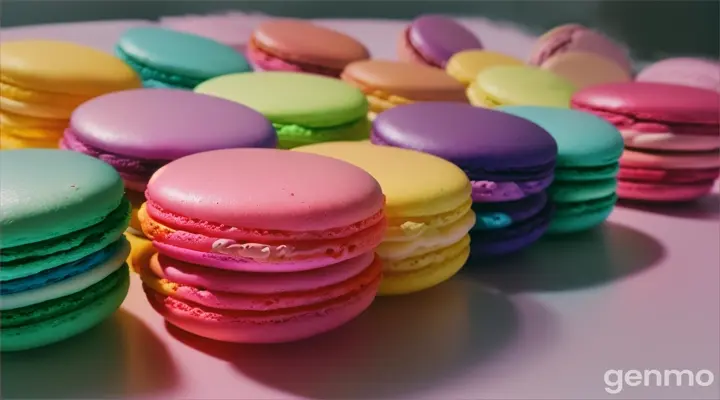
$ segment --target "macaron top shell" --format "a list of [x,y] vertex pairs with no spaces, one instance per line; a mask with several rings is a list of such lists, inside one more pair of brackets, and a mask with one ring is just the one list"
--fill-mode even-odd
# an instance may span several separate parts
[[0,46],[0,80],[4,83],[27,89],[63,94],[93,96],[114,91],[140,87],[140,78],[130,67],[119,59],[99,50],[68,42],[45,40],[25,40],[21,41],[5,42]]
[[5,150],[0,157],[0,224],[2,231],[0,238],[0,247],[5,248],[41,241],[84,228],[99,222],[119,205],[123,196],[124,188],[119,175],[112,167],[102,161],[86,155],[70,151],[42,149]]
[[572,110],[548,107],[524,106],[505,106],[496,109],[526,119],[545,129],[556,140],[558,149],[557,163],[559,167],[566,166],[600,166],[617,162],[623,151],[624,147],[623,139],[619,131],[611,124],[600,118],[588,113]]
[[505,65],[514,65],[519,66],[524,64],[522,60],[516,58],[505,54],[486,50],[466,50],[453,55],[448,62],[446,66],[446,72],[453,77],[465,84],[470,84],[477,76],[479,72],[490,67]]
[[244,56],[231,47],[220,43],[208,38],[188,33],[157,27],[140,27],[128,29],[121,37],[117,45],[119,50],[139,63],[167,72],[198,79],[208,79],[212,77],[233,73],[250,71],[251,69]]
[[413,48],[434,64],[443,67],[453,55],[461,51],[472,49],[482,49],[483,45],[473,32],[458,22],[450,18],[437,15],[426,15],[413,20],[408,28],[407,37]]
[[252,38],[259,47],[281,57],[310,64],[336,69],[341,69],[351,62],[366,59],[370,57],[368,50],[362,43],[347,35],[306,21],[290,19],[279,19],[261,23],[255,30]]
[[352,122],[364,117],[368,110],[367,100],[360,90],[340,80],[311,74],[286,72],[258,72],[250,74],[233,74],[214,78],[202,83],[195,88],[196,92],[219,97],[243,104],[263,114],[275,124],[294,124],[310,127],[332,127]]
[[651,82],[626,82],[624,83],[611,83],[587,88],[576,93],[572,99],[572,108],[586,109],[622,115],[645,121],[656,121],[695,124],[720,124],[720,93],[709,90],[685,86]]
[[569,108],[572,95],[576,90],[575,86],[565,79],[545,70],[527,66],[498,66],[483,70],[478,74],[475,84],[487,95],[502,105],[532,105]]
[[83,104],[73,112],[70,123],[73,133],[82,141],[94,147],[117,154],[145,159],[162,160],[171,160],[199,152],[226,148],[249,147],[276,147],[277,136],[271,123],[260,113],[240,104],[219,98],[183,90],[167,89],[137,89],[112,93],[95,98]]
[[474,107],[470,105],[444,102],[424,102],[395,107],[378,115],[373,122],[373,136],[390,145],[411,149],[432,154],[453,162],[464,168],[482,165],[496,169],[529,167],[554,162],[557,152],[557,146],[554,139],[541,127],[520,117],[489,109]]
[[648,66],[638,73],[636,80],[638,81],[671,83],[684,85],[713,90],[720,92],[720,61],[706,59],[683,57],[678,58],[672,58],[663,60]]
[[382,210],[384,197],[377,181],[365,171],[350,164],[327,157],[274,149],[227,149],[194,154],[171,162],[156,172],[148,184],[146,195],[148,199],[164,210],[188,218],[193,218],[234,227],[305,232],[343,227],[365,220]]
[[335,158],[348,162],[366,170],[379,182],[386,197],[385,211],[389,218],[433,215],[451,211],[468,202],[471,194],[471,187],[468,179],[461,169],[447,161],[432,155],[400,148],[373,145],[367,142],[327,142],[292,149],[296,152],[311,153]]
[[449,76],[442,70],[436,68],[414,63],[379,60],[368,60],[353,63],[347,66],[342,74],[342,78],[357,84],[370,92],[376,90],[415,101],[457,101],[466,102],[465,87],[456,80]]

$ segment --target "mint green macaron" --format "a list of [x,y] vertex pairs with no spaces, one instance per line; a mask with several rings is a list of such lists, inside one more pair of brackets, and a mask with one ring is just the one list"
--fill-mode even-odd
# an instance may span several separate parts
[[581,111],[550,107],[528,106],[504,106],[497,109],[530,120],[550,133],[557,142],[558,150],[555,179],[548,192],[556,210],[548,232],[553,233],[568,233],[589,229],[603,222],[610,214],[617,200],[616,191],[617,184],[618,162],[624,148],[624,143],[621,134],[613,125],[598,117]]
[[275,126],[279,139],[279,147],[287,149],[303,145],[331,141],[347,141],[368,139],[370,126],[367,116],[369,106],[366,98],[360,90],[340,80],[311,74],[288,72],[257,72],[250,74],[233,74],[219,77],[206,81],[195,88],[196,92],[223,98],[248,106],[265,115]]

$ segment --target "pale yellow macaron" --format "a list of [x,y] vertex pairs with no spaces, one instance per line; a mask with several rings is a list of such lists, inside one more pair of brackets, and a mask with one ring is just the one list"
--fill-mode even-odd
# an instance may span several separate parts
[[380,295],[404,294],[419,291],[436,285],[450,278],[458,272],[468,259],[470,253],[468,232],[475,225],[475,215],[471,208],[471,185],[465,173],[455,165],[438,157],[416,151],[392,147],[374,145],[367,142],[332,142],[299,147],[293,150],[332,157],[348,162],[366,170],[379,182],[386,197],[385,210],[389,224],[385,239],[376,251],[383,261],[383,279],[379,291]]
[[132,271],[136,271],[134,266],[146,263],[155,252],[151,240],[126,232],[124,235],[131,245],[131,252],[126,261]]
[[569,52],[556,55],[548,60],[540,67],[563,77],[575,85],[578,90],[591,86],[600,84],[620,82],[628,82],[633,79],[626,70],[612,60],[593,53],[581,52]]
[[571,98],[577,89],[570,81],[552,72],[531,66],[496,66],[484,70],[480,72],[473,83],[468,87],[466,92],[468,99],[472,105],[490,108],[508,105],[521,105],[569,108]]
[[111,55],[89,47],[67,42],[47,40],[24,40],[7,42],[0,44],[0,103],[2,148],[45,147],[55,147],[73,110],[82,103],[94,97],[111,92],[141,87],[141,81],[135,72],[121,60]]
[[455,54],[451,57],[446,66],[446,73],[459,81],[465,85],[471,84],[480,72],[490,67],[506,65],[524,65],[523,61],[514,57],[502,53],[485,50],[467,50]]

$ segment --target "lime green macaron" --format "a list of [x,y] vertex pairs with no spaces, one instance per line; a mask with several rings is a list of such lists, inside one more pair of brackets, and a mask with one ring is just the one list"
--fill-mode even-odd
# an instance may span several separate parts
[[243,104],[265,115],[275,126],[279,140],[279,147],[288,149],[303,145],[331,141],[368,140],[370,125],[367,118],[368,104],[365,95],[358,89],[340,80],[311,74],[288,72],[258,72],[250,74],[232,74],[214,78],[202,83],[195,88],[196,92],[223,98]]
[[496,66],[481,71],[466,91],[468,99],[475,106],[491,108],[507,105],[519,105],[569,108],[571,97],[577,89],[571,82],[551,72],[530,66]]

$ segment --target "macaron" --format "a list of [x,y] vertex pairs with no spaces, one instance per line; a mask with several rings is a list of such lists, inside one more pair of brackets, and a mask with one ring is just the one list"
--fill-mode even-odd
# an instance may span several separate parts
[[203,81],[218,76],[235,73],[248,72],[252,70],[244,56],[231,47],[202,36],[158,27],[138,27],[127,30],[120,38],[115,49],[116,55],[138,72],[145,87],[162,88],[192,89]]
[[266,148],[276,148],[277,137],[273,126],[262,114],[238,103],[215,97],[179,89],[153,89],[145,88],[112,93],[98,97],[83,104],[75,110],[61,142],[62,148],[79,152],[101,159],[116,169],[123,179],[133,206],[133,218],[130,225],[131,233],[142,234],[136,212],[145,200],[144,193],[148,181],[157,170],[172,160],[196,153],[218,149],[251,147]]
[[573,108],[598,115],[616,126],[623,136],[626,149],[621,158],[617,194],[622,199],[669,202],[692,200],[710,193],[720,170],[720,116],[717,111],[720,107],[720,93],[695,87],[649,82],[631,82],[596,86],[577,92],[572,101]]
[[367,171],[379,182],[386,197],[385,210],[389,225],[384,239],[376,251],[382,261],[383,277],[379,291],[379,295],[398,295],[420,291],[437,285],[451,278],[463,267],[470,253],[468,232],[475,225],[475,216],[471,209],[471,187],[468,179],[461,169],[451,163],[431,155],[409,150],[375,145],[365,142],[333,142],[300,147],[296,151],[331,157],[348,162]]
[[685,57],[673,58],[665,59],[649,65],[641,70],[636,77],[636,80],[642,82],[654,82],[676,84],[707,89],[720,92],[720,62],[715,60]]
[[196,92],[226,99],[245,105],[261,113],[273,123],[279,138],[279,147],[287,149],[301,145],[327,141],[368,139],[369,133],[369,123],[367,119],[368,104],[366,98],[360,90],[339,80],[318,75],[288,72],[258,72],[251,74],[232,74],[210,80],[198,86]]
[[528,64],[535,66],[542,66],[554,57],[566,53],[575,52],[592,53],[610,60],[616,64],[628,74],[632,74],[632,64],[626,49],[619,44],[602,33],[578,24],[565,24],[552,29],[541,36],[536,42],[529,57]]
[[439,15],[424,15],[415,19],[403,30],[402,34],[398,39],[397,53],[400,60],[408,62],[414,62],[433,67],[444,69],[446,65],[453,55],[462,51],[483,49],[483,45],[474,33],[460,23],[451,18]]
[[413,102],[432,101],[467,102],[465,95],[465,87],[440,69],[414,63],[379,60],[369,60],[349,64],[341,75],[341,79],[359,88],[367,97],[370,107],[370,119],[379,113],[401,104],[408,104]]
[[508,106],[497,109],[526,119],[538,125],[550,133],[557,143],[558,151],[554,180],[549,190],[550,199],[554,204],[554,215],[547,233],[568,233],[586,230],[601,224],[611,214],[617,199],[616,191],[617,183],[618,161],[624,150],[623,139],[618,129],[608,122],[594,115],[580,111],[546,107],[526,106]]
[[598,55],[594,53],[582,52],[570,52],[559,54],[546,61],[541,68],[547,70],[567,79],[570,82],[578,89],[582,89],[591,86],[607,83],[624,82],[628,82],[632,80],[630,73],[615,62],[607,58]]
[[471,231],[473,255],[484,256],[505,254],[519,250],[533,243],[545,233],[549,224],[552,209],[544,193],[553,180],[557,154],[557,144],[551,135],[541,127],[525,119],[498,111],[461,104],[442,102],[426,102],[396,107],[378,116],[373,123],[371,141],[379,145],[391,146],[425,152],[444,159],[456,165],[465,172],[471,183],[473,208],[477,216],[477,222]]
[[23,40],[1,43],[0,51],[0,148],[7,149],[34,148],[57,148],[60,137],[74,108],[93,97],[115,91],[140,87],[141,83],[136,73],[120,60],[99,50],[67,42],[42,40]]
[[2,232],[0,239],[0,307],[2,311],[0,329],[0,351],[16,351],[38,347],[61,341],[87,330],[109,317],[120,305],[128,292],[129,276],[125,261],[131,249],[122,235],[129,221],[130,205],[123,195],[123,184],[117,172],[101,161],[78,153],[47,149],[4,150],[0,162],[0,199],[2,206],[0,221]]
[[317,25],[307,21],[291,19],[275,19],[259,24],[254,31],[248,44],[247,55],[258,70],[269,71],[278,71],[301,72],[316,74],[337,78],[348,64],[356,61],[368,59],[370,55],[366,47],[359,41],[347,35],[328,28]]
[[514,57],[502,53],[486,50],[467,50],[456,53],[452,56],[447,63],[445,69],[446,73],[467,86],[472,83],[480,72],[491,67],[500,66],[519,66],[524,65],[523,61]]
[[149,263],[136,263],[149,303],[169,323],[200,336],[226,342],[273,343],[299,340],[334,329],[353,319],[369,306],[376,295],[381,277],[381,267],[373,252],[385,234],[384,196],[378,182],[366,172],[348,163],[322,156],[272,149],[226,149],[194,154],[169,163],[154,175],[146,191],[148,200],[139,213],[143,231],[151,239],[158,254],[149,258]]
[[577,89],[570,81],[551,72],[530,66],[496,66],[481,71],[467,89],[467,97],[472,105],[489,108],[506,105],[530,105],[569,108],[572,95]]

